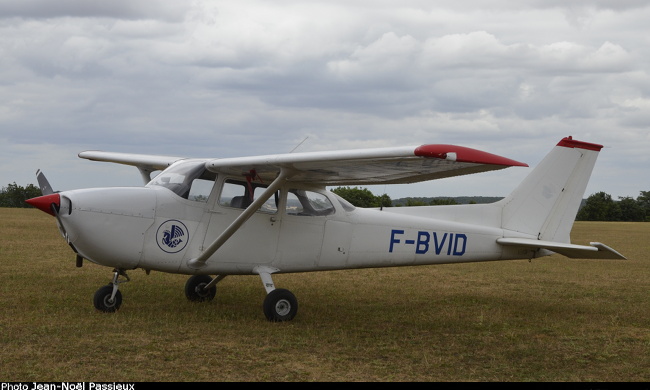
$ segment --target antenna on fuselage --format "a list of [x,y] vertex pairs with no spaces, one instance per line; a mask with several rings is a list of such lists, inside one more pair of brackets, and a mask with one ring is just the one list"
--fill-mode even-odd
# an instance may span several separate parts
[[307,137],[306,137],[297,145],[288,153],[292,153],[302,145],[309,137],[308,135]]

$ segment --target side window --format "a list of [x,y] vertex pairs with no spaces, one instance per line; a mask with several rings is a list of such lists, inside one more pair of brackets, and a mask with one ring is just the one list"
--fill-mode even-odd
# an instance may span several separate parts
[[335,210],[329,199],[324,195],[317,192],[293,189],[288,192],[286,211],[288,215],[313,216],[323,216],[333,214]]
[[[244,209],[248,207],[254,200],[260,197],[267,187],[258,183],[249,183],[248,182],[229,179],[224,182],[219,200],[219,204],[223,206]],[[277,207],[279,192],[276,192],[275,196],[271,196],[260,208],[258,211],[272,214],[277,213]]]
[[199,202],[207,202],[210,194],[214,186],[216,178],[216,174],[206,170],[202,176],[193,180],[189,192],[188,199]]
[[[270,197],[260,208],[259,212],[260,211],[273,214],[277,213],[278,209],[277,204],[278,206],[279,200],[279,191],[276,191],[275,195]],[[265,187],[259,186],[260,187],[255,187],[254,192],[254,199],[259,198],[266,189],[266,185]]]
[[244,208],[250,203],[249,198],[246,198],[245,193],[246,187],[242,183],[227,179],[222,188],[221,193],[219,200],[219,204],[223,206],[233,207],[240,208]]
[[337,199],[345,211],[350,212],[354,211],[357,208],[349,202],[343,198],[336,194],[334,194],[334,195]]

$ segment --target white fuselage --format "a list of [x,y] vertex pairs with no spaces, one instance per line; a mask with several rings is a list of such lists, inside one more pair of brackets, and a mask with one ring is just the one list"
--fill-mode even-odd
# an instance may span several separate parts
[[221,189],[225,180],[220,178],[202,201],[185,199],[163,187],[87,189],[63,192],[59,219],[70,243],[80,256],[102,265],[124,269],[138,268],[185,274],[251,274],[256,266],[272,267],[279,272],[300,272],[354,268],[381,267],[483,261],[533,257],[533,251],[515,251],[497,244],[496,239],[504,237],[529,237],[521,234],[504,234],[497,209],[487,205],[444,206],[374,209],[352,208],[338,197],[322,188],[300,189],[319,196],[319,202],[328,201],[331,208],[323,215],[297,213],[291,202],[291,191],[295,189],[289,184],[282,187],[271,209],[260,209],[217,250],[200,270],[189,268],[186,262],[199,255],[242,213],[242,209],[224,203]]

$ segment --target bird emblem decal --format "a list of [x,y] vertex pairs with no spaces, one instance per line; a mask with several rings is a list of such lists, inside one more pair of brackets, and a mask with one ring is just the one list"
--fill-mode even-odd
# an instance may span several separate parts
[[186,226],[180,220],[168,220],[161,224],[158,228],[156,236],[158,247],[165,252],[170,253],[177,253],[184,249],[189,241],[189,232]]
[[181,237],[185,235],[184,231],[180,227],[176,225],[172,225],[170,230],[165,230],[163,234],[162,243],[170,248],[175,248],[184,241]]

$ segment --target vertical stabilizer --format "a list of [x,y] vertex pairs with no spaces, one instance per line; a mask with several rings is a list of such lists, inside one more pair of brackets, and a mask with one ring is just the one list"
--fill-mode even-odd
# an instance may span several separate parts
[[502,228],[526,234],[534,235],[540,240],[569,243],[571,230],[599,152],[604,146],[575,140],[571,136],[561,140],[540,163],[508,197],[497,203],[503,207],[502,216]]

